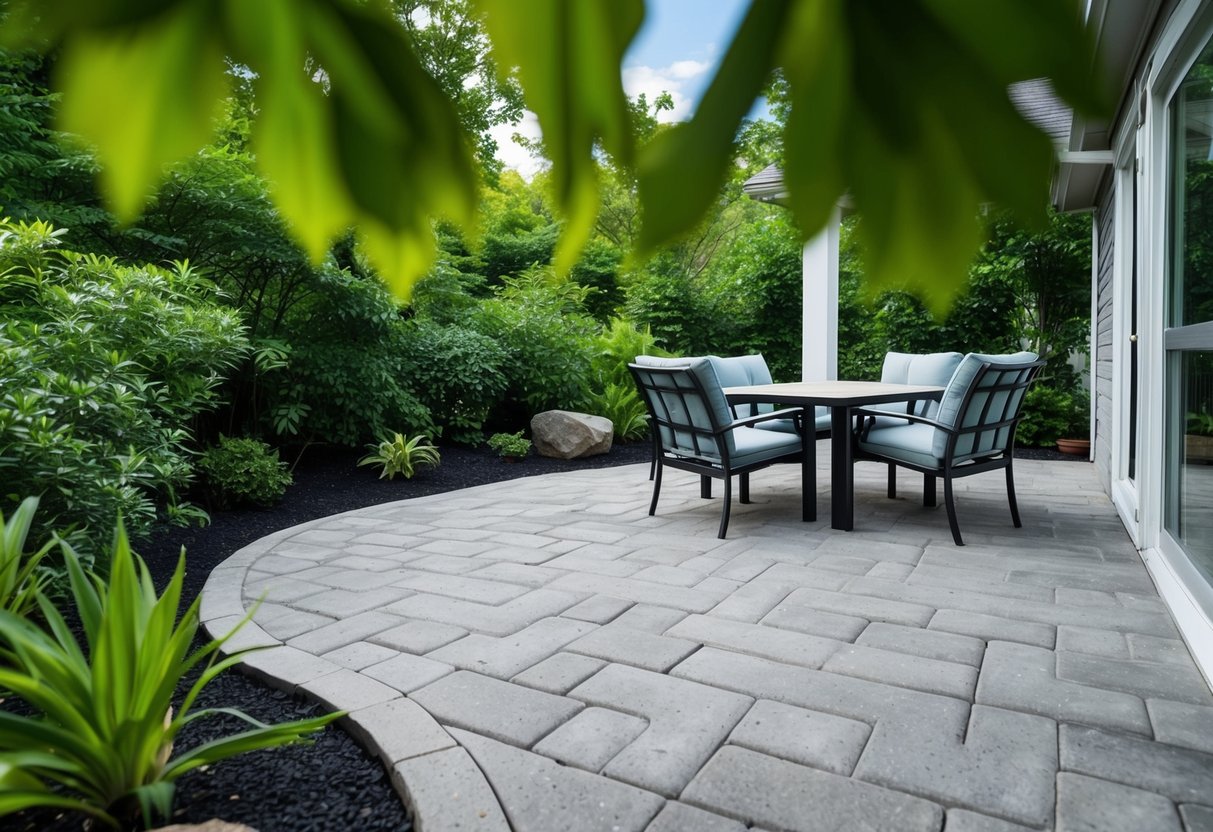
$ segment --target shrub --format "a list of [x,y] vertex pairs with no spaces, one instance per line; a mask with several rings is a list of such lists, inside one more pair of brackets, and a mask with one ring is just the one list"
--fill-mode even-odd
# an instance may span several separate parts
[[[49,632],[10,612],[0,612],[0,686],[13,692],[38,713],[33,717],[0,710],[0,815],[38,806],[78,810],[116,829],[141,814],[145,825],[170,816],[176,779],[190,771],[248,751],[296,742],[342,715],[338,713],[269,727],[234,709],[191,710],[199,692],[222,671],[240,661],[243,650],[217,661],[218,649],[239,628],[191,653],[190,648],[199,624],[199,599],[178,619],[185,565],[184,554],[162,595],[157,595],[145,563],[131,553],[124,530],[119,524],[112,552],[109,584],[86,574],[72,548],[64,546],[71,593],[86,642],[82,647],[61,614],[42,595],[37,599]],[[250,724],[247,731],[207,742],[174,756],[173,741],[185,725],[218,713],[230,714]],[[197,667],[201,672],[173,710],[172,701],[184,679]]]
[[439,326],[424,320],[410,323],[405,351],[408,363],[406,377],[416,396],[429,411],[445,439],[451,442],[474,445],[483,441],[482,428],[493,407],[500,402],[506,391],[507,381],[503,368],[507,360],[506,350],[490,337],[460,326]]
[[399,473],[406,479],[412,479],[416,469],[425,466],[437,466],[441,460],[438,449],[429,443],[428,438],[422,435],[409,439],[399,433],[395,433],[392,439],[385,439],[376,445],[367,445],[372,452],[358,461],[359,466],[376,464],[382,466],[380,478],[394,479],[395,475]]
[[532,446],[531,441],[523,437],[523,432],[519,431],[515,433],[497,433],[490,437],[488,441],[489,447],[498,452],[501,457],[525,457],[529,452]]
[[593,361],[593,369],[603,388],[611,384],[634,388],[635,384],[627,365],[640,355],[669,356],[667,352],[657,347],[656,340],[647,326],[642,327],[621,318],[613,318],[595,340],[596,350]]
[[26,542],[38,503],[37,497],[24,500],[7,522],[0,512],[0,609],[21,617],[27,616],[36,606],[36,596],[50,582],[51,572],[40,569],[40,563],[54,543],[49,541],[36,551],[26,553]]
[[281,498],[293,480],[284,463],[279,460],[278,452],[263,442],[252,438],[235,438],[222,436],[218,445],[203,452],[198,461],[198,469],[204,475],[209,492],[215,505],[223,509],[241,505],[269,506]]
[[171,521],[182,522],[205,516],[178,499],[191,477],[189,426],[200,414],[216,406],[222,375],[243,358],[248,346],[235,313],[216,304],[214,288],[182,263],[171,269],[120,266],[115,260],[58,250],[62,232],[44,223],[5,223],[0,228],[0,370],[0,479],[5,485],[0,502],[15,506],[13,494],[39,494],[41,512],[31,532],[36,540],[46,539],[51,529],[60,529],[84,555],[102,550],[119,513],[133,533],[142,536],[152,527],[160,504]]
[[604,392],[596,397],[591,407],[594,414],[610,419],[613,424],[615,438],[621,441],[631,441],[644,438],[648,432],[647,409],[634,384],[627,386],[609,383]]
[[[1026,393],[1023,406],[1023,416],[1016,433],[1017,444],[1036,447],[1044,447],[1054,444],[1057,438],[1070,436],[1076,410],[1074,395],[1036,382]],[[1088,430],[1085,426],[1077,436],[1086,437]]]

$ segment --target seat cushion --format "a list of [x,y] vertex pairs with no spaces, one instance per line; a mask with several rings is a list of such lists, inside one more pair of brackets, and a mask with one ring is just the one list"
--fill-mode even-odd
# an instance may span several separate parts
[[[762,430],[777,431],[787,433],[797,433],[793,418],[778,419],[757,423],[754,427]],[[815,409],[815,430],[819,432],[824,431],[828,432],[831,428],[830,408],[819,406]]]
[[776,430],[755,430],[751,428],[739,428],[732,431],[735,449],[731,454],[731,463],[735,468],[759,463],[790,454],[799,454],[802,448],[799,435],[794,433],[790,434]]
[[873,428],[866,437],[858,442],[859,448],[866,452],[929,468],[942,468],[942,457],[934,452],[933,445],[936,435],[944,435],[931,425],[903,423],[896,425]]

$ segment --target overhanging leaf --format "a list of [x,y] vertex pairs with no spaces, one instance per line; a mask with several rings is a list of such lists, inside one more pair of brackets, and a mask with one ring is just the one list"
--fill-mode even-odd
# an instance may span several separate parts
[[82,32],[67,42],[58,66],[59,85],[64,92],[59,116],[62,129],[81,135],[96,146],[100,160],[103,191],[114,213],[124,222],[136,218],[167,165],[189,155],[211,137],[214,118],[226,90],[223,48],[208,20],[212,5],[204,0],[181,2],[161,16],[119,31]]

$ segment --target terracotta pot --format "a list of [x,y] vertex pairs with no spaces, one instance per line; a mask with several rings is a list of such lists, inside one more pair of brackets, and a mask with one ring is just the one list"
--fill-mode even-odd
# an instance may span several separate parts
[[1090,439],[1057,439],[1056,445],[1059,452],[1066,454],[1088,456],[1090,449]]

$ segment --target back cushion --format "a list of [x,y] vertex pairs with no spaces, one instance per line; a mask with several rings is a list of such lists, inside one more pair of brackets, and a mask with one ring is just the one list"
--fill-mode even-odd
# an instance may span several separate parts
[[[728,425],[734,420],[711,362],[704,358],[684,358],[668,359],[649,356],[638,356],[635,364],[642,366],[638,373],[645,385],[655,389],[645,390],[645,395],[656,397],[657,401],[652,403],[660,419],[667,417],[675,423],[693,425],[697,428],[710,432],[713,417],[718,425]],[[682,430],[671,431],[665,424],[660,426],[661,439],[664,446],[691,455],[719,457],[714,441],[706,432]],[[683,369],[697,378],[704,390],[704,398],[697,395],[692,385],[679,375],[651,374],[644,372],[643,367]],[[730,451],[735,449],[731,432],[723,435]]]
[[[967,412],[962,415],[960,411],[964,399],[982,365],[988,362],[992,365],[1013,365],[1034,362],[1037,358],[1036,354],[1026,351],[1007,355],[966,354],[956,369],[944,392],[935,419],[941,423],[950,426],[957,426],[957,421],[961,421],[960,428],[976,425],[984,406],[986,396],[976,392]],[[933,445],[935,455],[942,458],[946,450],[947,435],[937,431]],[[961,440],[969,446],[957,445],[957,455],[973,452],[971,436]],[[998,378],[998,374],[987,374],[988,383],[993,384]],[[1016,401],[1011,411],[1017,411],[1021,401]],[[1001,410],[1001,401],[991,405]],[[1005,435],[1007,431],[999,431],[1000,438]],[[1007,393],[1003,392],[996,395],[1005,397]],[[1022,390],[1017,395],[1022,399]]]
[[[943,387],[947,385],[963,357],[960,353],[954,352],[927,354],[911,354],[892,352],[886,354],[882,371],[881,382],[892,383]],[[934,418],[938,410],[938,402],[930,400],[919,400],[915,409],[916,414]],[[892,410],[905,408],[886,405],[881,405],[882,409]]]

